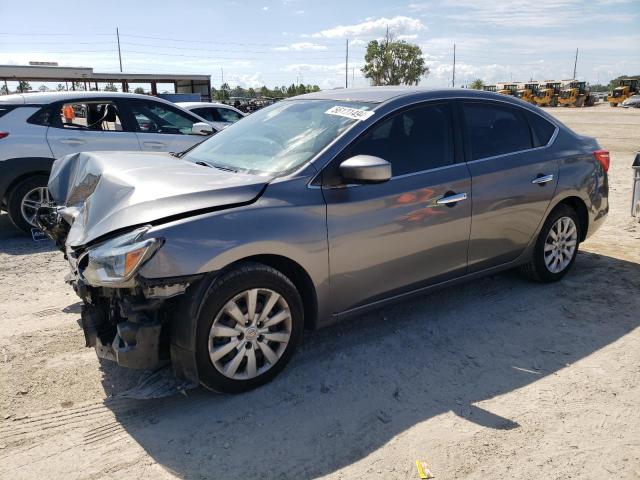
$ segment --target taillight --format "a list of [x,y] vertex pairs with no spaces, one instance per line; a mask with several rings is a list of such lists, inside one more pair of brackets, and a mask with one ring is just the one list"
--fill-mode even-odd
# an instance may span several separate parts
[[609,167],[610,163],[610,156],[609,151],[605,150],[597,150],[593,152],[594,156],[599,162],[602,166],[605,172],[608,172]]
[[2,139],[8,136],[9,134],[9,132],[6,132],[0,131],[0,139]]

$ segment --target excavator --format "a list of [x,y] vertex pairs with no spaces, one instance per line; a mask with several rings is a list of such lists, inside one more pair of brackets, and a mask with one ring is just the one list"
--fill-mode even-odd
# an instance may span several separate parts
[[496,89],[497,93],[505,95],[516,96],[519,87],[518,84],[510,84],[504,83],[506,84],[498,84],[496,85]]
[[586,82],[580,81],[570,81],[561,90],[558,101],[561,106],[574,106],[576,107],[591,106],[595,105],[595,97],[590,94],[590,90]]
[[516,93],[517,97],[529,103],[535,104],[534,99],[539,88],[539,83],[527,83],[523,85],[523,87],[518,89]]
[[558,98],[560,93],[561,87],[561,82],[548,82],[544,83],[541,83],[536,94],[533,98],[534,103],[539,106],[543,107],[544,106],[556,107],[558,104]]
[[640,93],[639,84],[639,79],[635,78],[630,78],[626,79],[620,79],[618,84],[608,96],[608,100],[611,107],[617,107],[621,103],[631,96],[636,95]]

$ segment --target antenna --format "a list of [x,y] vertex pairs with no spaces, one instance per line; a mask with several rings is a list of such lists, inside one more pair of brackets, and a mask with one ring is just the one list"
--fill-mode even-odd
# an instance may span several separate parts
[[578,48],[576,48],[576,52],[574,66],[573,77],[572,77],[575,81],[576,77],[577,60],[578,58]]

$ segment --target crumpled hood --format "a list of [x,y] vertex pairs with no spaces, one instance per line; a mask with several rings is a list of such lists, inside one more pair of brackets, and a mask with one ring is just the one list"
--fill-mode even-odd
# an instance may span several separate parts
[[254,175],[230,172],[191,163],[168,154],[151,152],[85,152],[66,156],[56,161],[53,166],[48,185],[52,197],[57,204],[64,207],[59,213],[72,225],[65,244],[73,247],[83,245],[105,234],[126,227],[148,223],[186,213],[252,202],[259,197],[270,178]]

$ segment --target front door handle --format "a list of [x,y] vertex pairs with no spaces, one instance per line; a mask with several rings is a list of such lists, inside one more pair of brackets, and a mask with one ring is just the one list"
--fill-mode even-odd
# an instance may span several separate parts
[[547,183],[552,181],[554,179],[554,175],[552,174],[546,175],[542,175],[542,174],[533,180],[532,179],[532,184],[536,184],[543,185]]
[[143,142],[145,146],[152,148],[163,148],[167,146],[165,143],[159,142]]
[[459,194],[455,194],[443,197],[437,200],[436,203],[439,205],[447,205],[454,204],[467,199],[467,194],[465,193],[461,193]]
[[64,144],[73,145],[77,145],[84,144],[87,142],[86,141],[81,139],[75,138],[62,138],[64,139],[60,139],[60,143]]

